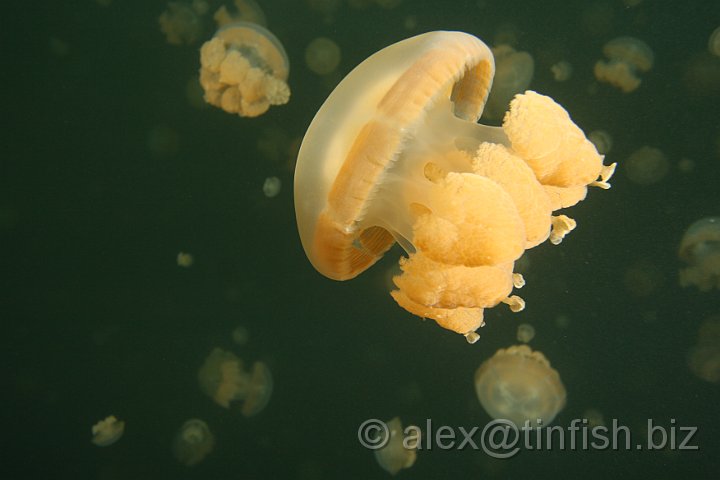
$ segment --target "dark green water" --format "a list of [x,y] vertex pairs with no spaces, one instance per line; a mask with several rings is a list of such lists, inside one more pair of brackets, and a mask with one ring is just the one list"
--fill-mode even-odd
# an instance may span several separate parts
[[[91,1],[21,3],[3,18],[3,139],[0,157],[0,303],[3,391],[2,478],[142,479],[175,478],[387,478],[371,454],[357,443],[357,428],[365,419],[401,416],[404,422],[481,428],[490,420],[475,398],[472,377],[480,362],[514,342],[517,324],[530,321],[538,332],[531,345],[547,355],[568,389],[568,403],[554,423],[564,426],[591,407],[639,432],[651,418],[655,424],[697,426],[696,451],[523,451],[510,461],[493,460],[479,450],[421,451],[414,467],[399,474],[406,478],[717,478],[720,473],[720,387],[693,377],[685,362],[702,320],[720,312],[718,292],[703,293],[678,287],[676,251],[685,228],[699,218],[720,214],[720,94],[717,59],[707,56],[707,38],[720,23],[720,3],[708,0],[677,2],[648,0],[629,10],[619,1],[404,2],[394,10],[340,8],[329,23],[299,0],[263,1],[268,25],[285,46],[291,62],[291,102],[254,119],[237,118],[214,108],[195,109],[185,100],[185,83],[198,71],[198,46],[168,46],[156,22],[165,2],[115,2],[106,9]],[[615,138],[608,160],[620,163],[643,144],[662,149],[674,167],[657,185],[641,186],[628,181],[621,166],[609,192],[595,190],[570,212],[579,226],[559,248],[545,244],[529,252],[525,312],[512,315],[503,305],[487,312],[483,338],[475,345],[401,310],[388,295],[384,274],[402,253],[398,250],[353,282],[335,283],[317,274],[306,259],[296,232],[292,195],[292,157],[283,151],[275,160],[258,150],[258,139],[278,130],[287,141],[301,136],[332,87],[304,67],[304,48],[315,36],[331,36],[342,48],[341,74],[380,48],[417,33],[438,29],[467,31],[491,43],[500,24],[515,24],[519,48],[535,56],[536,73],[530,88],[554,97],[586,132],[602,127]],[[263,359],[273,372],[276,388],[267,409],[249,420],[217,406],[198,389],[195,372],[215,346],[231,349],[246,360]],[[655,51],[655,65],[636,92],[628,95],[593,81],[592,68],[605,42],[621,34],[643,38]],[[186,469],[173,458],[170,442],[182,423],[193,416],[206,420],[217,438],[216,448],[201,465]],[[127,421],[125,434],[117,444],[103,449],[90,444],[90,426],[111,413]],[[628,267],[640,263],[653,265],[661,282],[648,296],[632,295],[623,282]],[[148,136],[160,125],[178,134],[175,151],[161,155],[148,148]],[[706,88],[687,78],[693,61],[706,61],[716,80]],[[548,67],[562,58],[575,66],[571,80],[555,83]],[[278,176],[284,184],[278,198],[264,198],[261,185],[267,176]],[[239,324],[249,329],[250,341],[243,347],[233,345],[230,333]],[[190,269],[175,265],[178,251],[191,252],[196,260]],[[696,167],[687,174],[676,169],[679,159],[690,158]],[[66,55],[52,53],[51,37],[67,45]],[[418,22],[412,31],[402,26],[409,14]],[[554,322],[561,314],[570,319],[565,329]],[[606,18],[592,30],[588,18]]]

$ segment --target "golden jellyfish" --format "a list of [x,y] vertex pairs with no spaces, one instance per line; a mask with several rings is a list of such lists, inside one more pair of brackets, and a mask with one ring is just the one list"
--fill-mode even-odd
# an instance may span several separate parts
[[691,348],[688,354],[688,365],[690,369],[698,378],[711,383],[720,383],[720,316],[713,316],[703,322],[699,329],[697,344]]
[[[416,452],[419,441],[420,441],[419,434],[414,438],[406,437],[401,421],[397,416],[385,423],[386,428],[383,434],[388,434],[390,438],[382,439],[384,446],[374,451],[375,458],[380,466],[391,475],[395,475],[400,471],[411,467],[416,462]],[[407,427],[416,433],[420,431],[416,427]]]
[[605,44],[603,52],[608,61],[599,60],[595,65],[594,72],[597,81],[608,83],[626,93],[630,93],[639,87],[641,82],[637,72],[647,72],[653,67],[654,55],[650,47],[643,41],[633,37],[618,37]]
[[550,69],[554,79],[559,82],[563,82],[569,80],[572,75],[573,71],[573,67],[569,62],[565,61],[561,61],[552,65]]
[[491,49],[474,36],[460,32],[430,32],[401,41],[370,56],[342,80],[318,111],[304,137],[296,165],[294,194],[298,227],[304,250],[316,270],[334,280],[350,280],[374,264],[397,241],[409,255],[399,261],[402,273],[393,279],[397,288],[391,294],[398,304],[413,314],[433,319],[442,327],[464,335],[470,343],[478,339],[477,329],[483,325],[483,310],[503,302],[517,312],[525,306],[522,299],[509,293],[525,284],[521,275],[513,273],[513,264],[525,251],[549,238],[556,244],[576,225],[571,218],[551,212],[573,205],[585,198],[588,185],[606,188],[615,165],[603,166],[603,159],[561,106],[548,97],[529,91],[514,98],[501,128],[477,124],[493,79],[494,65]]
[[245,371],[242,360],[232,353],[216,347],[206,359],[198,373],[198,379],[201,390],[215,401],[218,405],[229,409],[232,402],[243,402],[241,413],[245,416],[251,416],[260,412],[267,404],[272,393],[273,383],[270,371],[263,362],[254,362],[252,372]]
[[540,351],[533,351],[525,344],[498,350],[491,358],[482,363],[475,373],[475,387],[478,398],[485,411],[494,419],[506,419],[521,427],[527,424],[531,427],[540,427],[549,425],[560,411],[564,408],[566,401],[566,392],[559,375]]
[[599,153],[603,155],[609,153],[612,148],[613,144],[613,138],[607,131],[603,130],[594,130],[588,135],[588,139],[593,143]]
[[331,39],[323,37],[318,37],[311,41],[305,49],[305,58],[306,64],[311,71],[319,75],[326,75],[334,72],[340,63],[341,53],[339,46]]
[[483,116],[490,119],[497,119],[502,118],[508,107],[512,98],[517,94],[526,90],[532,79],[534,72],[534,60],[528,52],[518,52],[509,45],[499,45],[492,49],[495,60],[495,75],[490,93],[483,111]]
[[194,0],[191,2],[169,2],[167,10],[162,13],[159,18],[159,22],[161,30],[166,37],[168,43],[174,45],[189,45],[197,42],[203,33],[204,28],[202,17],[208,12],[208,3],[203,0]]
[[214,436],[205,421],[198,419],[190,419],[184,423],[174,438],[172,450],[174,455],[179,462],[186,466],[192,466],[199,463],[213,450],[215,442]]
[[220,28],[212,39],[204,43],[200,51],[201,59],[200,82],[205,92],[204,99],[210,104],[218,107],[229,113],[233,113],[246,117],[255,117],[264,113],[273,105],[282,105],[288,102],[290,97],[290,90],[286,82],[289,72],[289,62],[284,49],[279,41],[270,31],[259,25],[248,22],[241,21],[226,25]]
[[519,324],[516,335],[517,340],[523,343],[529,343],[535,336],[535,330],[532,325],[527,323]]
[[649,185],[657,183],[663,179],[668,173],[670,169],[670,164],[667,158],[663,152],[656,148],[648,146],[643,146],[632,153],[623,165],[628,178],[634,183],[641,185]]
[[124,421],[119,421],[113,414],[93,425],[92,430],[92,443],[103,447],[112,445],[120,439],[124,433],[125,423]]
[[679,252],[679,256],[688,266],[680,270],[680,284],[684,287],[694,285],[701,291],[709,291],[715,288],[720,290],[720,217],[707,217],[693,223],[686,231],[681,241]]

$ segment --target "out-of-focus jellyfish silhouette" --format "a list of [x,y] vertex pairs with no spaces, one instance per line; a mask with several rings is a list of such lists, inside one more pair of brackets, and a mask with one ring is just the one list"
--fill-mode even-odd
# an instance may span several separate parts
[[608,61],[599,60],[594,66],[594,73],[597,80],[608,83],[626,93],[632,92],[640,86],[641,82],[637,72],[647,72],[653,67],[654,55],[650,47],[643,41],[633,37],[618,37],[605,44],[603,52]]
[[[385,446],[374,451],[375,458],[380,466],[386,471],[392,475],[396,475],[400,470],[409,468],[416,462],[416,454],[417,444],[420,440],[419,438],[411,439],[406,439],[401,421],[397,416],[385,423],[390,438],[383,440],[386,442]],[[415,444],[413,445],[405,445],[411,441]],[[412,448],[404,448],[407,446]]]
[[193,0],[190,2],[185,2],[177,1],[168,3],[167,10],[162,13],[159,18],[159,22],[161,30],[166,37],[168,43],[174,45],[189,45],[198,41],[202,36],[204,29],[203,21],[202,17],[207,13],[209,6],[207,2],[203,0]]
[[713,55],[720,57],[720,26],[713,31],[709,37],[708,42],[708,51]]
[[276,196],[280,193],[282,183],[278,177],[272,176],[274,177],[267,177],[264,182],[262,189],[265,196],[269,198],[272,198]]
[[540,351],[533,351],[525,344],[498,350],[491,358],[482,363],[475,373],[475,387],[478,398],[485,411],[494,419],[506,419],[521,427],[528,421],[530,427],[548,426],[564,407],[566,400],[566,392],[559,375]]
[[720,217],[708,217],[697,221],[690,225],[682,238],[679,250],[679,257],[688,265],[680,271],[680,284],[684,287],[694,285],[701,291],[709,291],[715,288],[720,290]]
[[532,80],[534,69],[534,60],[528,52],[518,52],[509,45],[498,45],[492,49],[495,60],[495,66],[496,70],[493,84],[483,111],[483,116],[490,119],[501,119],[507,110],[511,100],[515,95],[526,90]]
[[250,336],[249,330],[243,325],[238,325],[232,332],[231,336],[234,343],[238,345],[243,346],[247,344],[249,340]]
[[305,58],[306,64],[311,71],[319,75],[326,75],[335,71],[340,62],[341,56],[341,52],[339,46],[331,39],[323,37],[318,37],[311,41],[305,49]]
[[103,447],[112,445],[120,439],[124,433],[125,423],[124,421],[119,421],[115,416],[111,415],[93,425],[92,430],[92,443]]
[[219,28],[237,22],[250,22],[265,27],[267,24],[265,14],[257,3],[253,0],[234,0],[234,12],[229,11],[225,5],[221,5],[214,14],[214,19]]
[[535,330],[532,325],[527,323],[519,324],[516,335],[517,340],[523,343],[528,343],[534,338],[535,334]]
[[389,46],[362,62],[337,86],[315,116],[303,140],[295,171],[295,202],[298,227],[305,252],[316,269],[329,278],[343,280],[354,278],[375,263],[397,241],[409,255],[400,262],[403,273],[395,278],[394,300],[409,312],[435,320],[440,326],[464,335],[471,342],[478,340],[476,329],[483,325],[483,310],[503,302],[518,312],[525,302],[509,293],[525,283],[520,275],[513,274],[513,264],[525,250],[548,239],[557,244],[576,224],[566,215],[551,215],[556,210],[574,205],[585,198],[588,184],[605,188],[615,166],[604,166],[600,155],[563,108],[548,97],[529,91],[514,98],[501,128],[477,125],[494,72],[492,53],[478,38],[461,32],[429,32]]
[[660,182],[666,176],[670,169],[670,164],[667,158],[662,151],[656,148],[648,146],[643,146],[632,153],[628,159],[623,164],[627,177],[634,183],[641,185],[649,185]]
[[199,419],[190,419],[184,423],[174,438],[172,449],[174,455],[179,462],[186,466],[192,466],[199,463],[213,450],[215,443],[215,439],[206,422]]
[[563,82],[569,80],[572,75],[573,71],[573,67],[569,62],[565,61],[561,61],[552,65],[550,69],[554,79],[559,82]]
[[716,315],[705,320],[699,328],[697,344],[688,351],[688,365],[691,371],[699,378],[711,383],[720,383],[720,316]]
[[242,401],[241,413],[245,416],[251,416],[260,412],[267,404],[272,394],[273,384],[271,373],[263,362],[254,362],[251,373],[244,370],[242,360],[232,353],[216,347],[206,359],[198,374],[198,379],[201,390],[209,396],[219,405],[229,409],[232,402]]
[[269,31],[263,27],[253,23],[241,21],[222,26],[212,39],[203,44],[200,51],[201,58],[200,83],[205,91],[205,100],[210,104],[221,108],[227,112],[247,117],[256,117],[266,112],[271,105],[281,105],[287,103],[290,97],[290,90],[286,82],[289,72],[289,62],[284,49],[278,39]]
[[605,155],[611,151],[613,144],[613,140],[611,135],[607,131],[603,130],[594,130],[588,135],[588,139],[594,144],[599,154]]
[[190,253],[184,252],[180,252],[177,254],[176,261],[177,265],[184,268],[190,268],[194,263],[194,256]]
[[641,260],[632,264],[626,271],[624,275],[624,279],[625,289],[634,296],[639,297],[647,297],[655,293],[663,283],[664,279],[661,270],[653,263],[647,260]]

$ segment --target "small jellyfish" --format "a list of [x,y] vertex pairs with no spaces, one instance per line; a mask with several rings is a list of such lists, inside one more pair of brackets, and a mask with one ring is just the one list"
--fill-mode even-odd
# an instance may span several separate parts
[[664,280],[661,270],[653,263],[647,260],[641,260],[631,265],[626,271],[624,275],[624,279],[625,289],[634,296],[639,297],[647,297],[655,293],[662,285]]
[[311,41],[305,49],[305,58],[306,64],[311,71],[319,75],[326,75],[334,72],[340,63],[341,53],[339,46],[331,39],[323,37],[318,37]]
[[603,52],[608,61],[599,60],[595,65],[594,70],[595,77],[599,81],[608,83],[626,93],[632,92],[640,86],[641,82],[637,72],[647,72],[653,67],[654,55],[650,47],[644,41],[631,37],[618,37],[605,44]]
[[534,69],[534,60],[528,52],[516,52],[510,45],[499,45],[492,49],[495,60],[496,71],[492,89],[489,95],[483,112],[483,116],[490,119],[500,119],[508,109],[511,99],[517,94],[526,90],[532,80]]
[[493,418],[510,420],[521,428],[528,422],[531,427],[549,425],[560,411],[564,408],[566,400],[566,392],[559,375],[540,351],[533,351],[525,344],[498,350],[491,358],[482,363],[475,373],[475,387],[478,398],[485,411]]
[[250,378],[245,399],[240,412],[247,417],[253,416],[261,412],[266,406],[272,394],[273,386],[273,381],[269,368],[262,362],[254,362],[252,372]]
[[527,323],[523,323],[518,326],[517,333],[517,340],[523,343],[528,343],[534,338],[535,334],[535,330],[532,325]]
[[205,421],[198,419],[190,419],[183,424],[174,439],[172,449],[174,455],[179,462],[186,466],[192,466],[199,463],[213,450],[215,442],[214,436]]
[[194,257],[192,254],[185,252],[180,252],[177,254],[176,261],[177,265],[184,268],[188,268],[192,266],[194,262]]
[[708,50],[711,54],[715,56],[720,57],[720,26],[713,31],[709,37],[708,42]]
[[169,2],[167,10],[162,13],[159,18],[159,22],[161,30],[166,37],[168,43],[174,45],[189,45],[195,43],[202,36],[204,28],[202,17],[207,13],[208,5],[206,1],[202,0],[194,0],[191,2]]
[[691,371],[699,378],[711,383],[720,383],[720,316],[716,315],[705,320],[699,328],[697,344],[691,348],[688,354],[688,365]]
[[[400,470],[409,468],[416,462],[416,451],[420,438],[406,438],[401,421],[397,416],[385,423],[390,439],[384,439],[385,446],[374,451],[375,458],[380,466],[386,471],[392,475],[396,475]],[[417,432],[417,427],[408,427]],[[409,445],[410,441],[413,445]]]
[[679,258],[686,263],[687,267],[680,270],[680,284],[684,287],[694,285],[701,291],[709,291],[715,288],[720,290],[720,217],[707,217],[693,223],[686,231],[681,241],[679,252]]
[[242,325],[238,325],[232,332],[231,336],[234,343],[238,345],[243,346],[247,344],[249,340],[250,335],[248,329]]
[[524,300],[510,292],[525,285],[522,276],[514,272],[514,263],[527,250],[549,239],[555,245],[577,225],[573,219],[552,212],[572,206],[585,198],[589,185],[607,189],[615,165],[607,166],[580,128],[572,122],[567,111],[550,98],[531,91],[515,95],[500,127],[477,124],[492,83],[494,62],[490,49],[479,39],[463,32],[430,32],[398,42],[372,55],[349,73],[325,101],[306,132],[296,163],[294,193],[298,230],[307,257],[319,272],[334,280],[351,280],[377,262],[397,240],[408,255],[400,261],[401,273],[393,279],[397,289],[390,293],[399,305],[419,317],[434,319],[439,326],[463,335],[470,343],[479,339],[476,330],[484,324],[484,309],[505,303],[515,312],[524,309]]
[[124,421],[118,421],[115,416],[111,415],[95,424],[92,428],[92,443],[103,447],[112,445],[120,439],[124,433],[125,423]]
[[276,196],[280,193],[282,182],[278,177],[269,177],[265,179],[262,189],[264,194],[268,198],[272,198]]
[[657,183],[666,176],[670,169],[670,164],[667,158],[662,151],[656,148],[648,146],[643,146],[632,153],[626,161],[622,163],[628,178],[634,183],[641,185],[649,185]]
[[256,24],[242,21],[229,24],[220,28],[212,39],[204,43],[200,51],[201,58],[200,83],[205,91],[205,100],[210,104],[244,117],[256,117],[266,112],[271,105],[282,105],[288,102],[290,97],[290,90],[286,82],[289,72],[289,62],[284,49],[279,41],[271,32]]
[[594,130],[588,135],[588,139],[594,144],[599,154],[605,155],[611,151],[613,144],[613,140],[611,135],[607,131],[603,130]]
[[554,79],[559,82],[563,82],[569,80],[572,75],[573,71],[573,67],[569,62],[565,61],[561,61],[552,65],[550,69]]

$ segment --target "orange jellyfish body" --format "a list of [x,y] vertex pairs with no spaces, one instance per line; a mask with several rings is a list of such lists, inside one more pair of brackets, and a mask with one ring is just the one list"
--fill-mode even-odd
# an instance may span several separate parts
[[318,111],[302,142],[295,173],[295,208],[300,236],[307,256],[318,271],[331,279],[348,280],[370,267],[397,241],[409,255],[401,261],[402,274],[393,280],[398,289],[391,294],[402,307],[419,316],[433,318],[440,325],[476,341],[476,329],[483,325],[483,310],[504,301],[516,312],[524,308],[523,300],[509,293],[525,283],[520,275],[512,273],[514,263],[525,251],[549,238],[556,244],[576,225],[570,217],[552,215],[552,211],[570,206],[585,198],[588,184],[605,188],[615,165],[605,167],[599,154],[563,108],[549,98],[530,91],[513,98],[501,128],[478,124],[494,76],[494,61],[490,49],[476,37],[462,32],[430,32],[394,44],[367,58],[340,83]]

